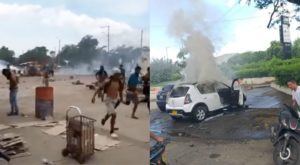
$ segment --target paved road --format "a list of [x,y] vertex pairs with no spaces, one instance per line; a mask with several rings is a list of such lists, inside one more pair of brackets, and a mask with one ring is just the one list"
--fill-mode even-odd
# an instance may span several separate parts
[[[264,87],[246,91],[247,99],[247,104],[249,105],[249,109],[241,111],[229,112],[225,112],[221,111],[214,114],[212,117],[201,123],[195,123],[188,119],[176,122],[171,119],[168,114],[158,111],[153,101],[151,107],[153,107],[150,117],[151,124],[150,129],[165,137],[171,138],[171,145],[170,143],[167,150],[171,164],[218,164],[260,164],[265,165],[272,164],[272,145],[269,140],[269,129],[271,125],[277,122],[277,114],[282,104],[290,102],[291,97],[275,90],[269,87]],[[253,161],[255,159],[258,161]]]

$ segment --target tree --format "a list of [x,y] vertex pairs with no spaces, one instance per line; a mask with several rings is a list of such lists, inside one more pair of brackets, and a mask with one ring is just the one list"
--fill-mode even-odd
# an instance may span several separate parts
[[18,62],[21,63],[32,61],[36,61],[40,63],[46,63],[50,61],[51,59],[51,57],[47,55],[48,50],[47,49],[45,46],[42,46],[38,47],[33,48],[35,49],[29,50],[23,54],[19,56]]
[[[295,19],[296,21],[300,21],[300,17],[299,13],[300,9],[300,1],[298,0],[246,0],[249,5],[252,3],[250,2],[254,2],[256,7],[259,9],[263,9],[272,8],[272,12],[269,19],[267,26],[267,28],[270,28],[276,24],[278,24],[280,21],[280,17],[283,15],[290,15],[292,19]],[[287,5],[289,4],[290,3],[296,4],[292,10],[288,9]],[[239,0],[240,3],[243,0]]]
[[86,64],[91,64],[94,58],[95,59],[99,53],[98,51],[99,49],[97,48],[98,44],[98,40],[94,38],[90,35],[87,35],[82,38],[77,45],[65,45],[62,49],[62,50],[57,56],[57,60],[59,60],[59,64],[64,64],[66,60],[70,62],[71,65],[76,65],[81,63]]
[[9,48],[4,46],[2,46],[0,50],[0,59],[12,64],[15,63],[15,59],[14,56],[15,54],[13,50],[9,50]]
[[56,63],[62,64],[66,64],[70,63],[72,64],[77,63],[77,59],[76,56],[78,53],[78,47],[75,45],[65,45],[57,56],[56,61],[58,62]]
[[90,35],[86,35],[88,36],[83,37],[79,43],[77,44],[78,48],[78,52],[77,57],[78,60],[83,63],[90,64],[95,57],[96,57],[98,53],[97,50],[98,40],[94,38]]
[[176,65],[182,69],[186,67],[186,60],[188,57],[187,58],[188,54],[188,51],[186,49],[182,49],[178,52],[177,56],[178,62],[177,60]]
[[169,81],[173,81],[177,80],[181,78],[180,69],[177,65],[175,65],[171,60],[167,60],[162,58],[160,59],[154,59],[150,64],[150,78],[152,83],[157,83]]
[[283,52],[281,43],[278,41],[272,41],[270,46],[267,50],[267,52],[268,56],[273,57],[282,58],[283,56],[282,54]]
[[300,38],[299,38],[295,40],[292,46],[292,55],[295,57],[300,57]]

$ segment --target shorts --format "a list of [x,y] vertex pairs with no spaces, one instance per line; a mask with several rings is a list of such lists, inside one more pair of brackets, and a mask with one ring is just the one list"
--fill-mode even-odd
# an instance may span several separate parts
[[145,95],[149,95],[150,93],[150,87],[148,86],[144,86],[143,91],[144,96]]
[[126,98],[126,102],[130,102],[129,103],[131,102],[136,103],[138,102],[138,97],[136,92],[128,91],[127,89]]
[[115,106],[118,101],[118,99],[113,99],[109,97],[106,97],[105,102],[105,103],[107,110],[107,114],[111,115],[109,114],[115,114],[116,113],[115,108]]

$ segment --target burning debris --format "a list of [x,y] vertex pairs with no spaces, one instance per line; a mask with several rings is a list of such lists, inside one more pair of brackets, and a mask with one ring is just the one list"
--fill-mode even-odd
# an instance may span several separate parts
[[11,158],[21,157],[25,156],[29,156],[30,154],[28,151],[28,146],[27,148],[26,143],[23,138],[19,135],[12,133],[5,133],[7,134],[0,135],[0,148],[4,154],[8,155]]

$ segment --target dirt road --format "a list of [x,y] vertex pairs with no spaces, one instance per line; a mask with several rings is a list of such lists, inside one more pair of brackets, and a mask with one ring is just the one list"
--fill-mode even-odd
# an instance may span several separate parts
[[[138,165],[147,164],[149,152],[149,115],[147,106],[141,103],[137,111],[138,120],[134,120],[130,118],[132,106],[119,105],[117,112],[118,113],[117,126],[120,130],[118,132],[121,143],[119,147],[114,147],[102,152],[96,152],[95,154],[86,164],[96,165],[101,164],[113,165],[118,164]],[[91,98],[94,91],[90,90],[84,85],[72,85],[72,81],[79,80],[86,84],[94,81],[93,76],[79,76],[70,81],[69,76],[57,76],[55,82],[49,84],[54,87],[54,116],[55,120],[64,120],[66,110],[69,105],[75,105],[81,108],[84,115],[94,118],[98,121],[95,124],[97,133],[101,135],[109,136],[109,122],[103,127],[100,123],[100,119],[104,116],[106,112],[104,104],[98,99],[95,104],[91,104]],[[11,132],[19,133],[24,137],[28,144],[31,156],[13,159],[10,165],[25,165],[23,164],[37,165],[41,165],[41,159],[45,158],[57,164],[79,164],[71,158],[63,158],[60,151],[66,146],[66,140],[59,136],[55,137],[46,134],[41,131],[44,128],[30,127],[26,128],[12,129],[3,130],[0,133]],[[19,98],[18,97],[20,112],[29,116],[27,117],[16,116],[12,117],[7,117],[6,114],[9,110],[8,97],[8,85],[3,77],[0,75],[0,118],[1,124],[8,124],[18,122],[38,120],[34,118],[35,104],[35,88],[41,85],[41,77],[21,78],[19,93],[18,92]],[[4,161],[0,161],[0,164],[5,164]]]

